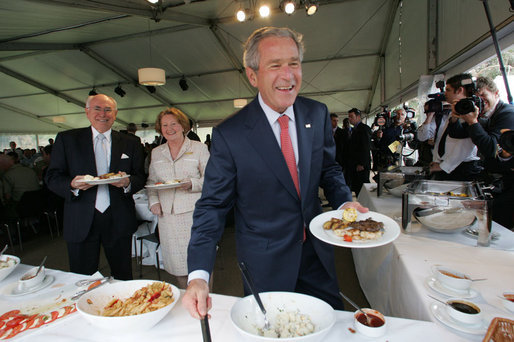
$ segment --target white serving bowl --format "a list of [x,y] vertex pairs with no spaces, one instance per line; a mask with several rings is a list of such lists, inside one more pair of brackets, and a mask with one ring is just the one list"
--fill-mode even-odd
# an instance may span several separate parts
[[[100,313],[107,304],[114,298],[125,299],[130,297],[138,290],[156,281],[152,280],[134,280],[130,281],[124,281],[106,284],[98,287],[80,297],[77,303],[77,310],[92,324],[96,327],[118,334],[123,334],[143,331],[152,327],[165,317],[178,301],[180,296],[180,291],[176,286],[169,284],[172,288],[174,300],[172,303],[160,309],[150,312],[138,315],[115,317],[110,317],[100,316]],[[89,299],[92,304],[87,303]]]
[[502,297],[502,303],[504,307],[508,310],[512,312],[514,312],[514,302],[508,299],[507,298],[507,297],[512,298],[514,298],[514,291],[507,291],[509,292],[504,292],[501,297]]
[[[433,271],[434,275],[439,282],[443,285],[447,287],[455,290],[464,292],[469,290],[471,288],[472,282],[469,276],[463,273],[454,270],[444,266],[434,266]],[[452,273],[454,276],[447,275]]]
[[15,260],[15,264],[11,266],[3,268],[0,269],[0,281],[1,281],[7,277],[20,263],[20,259],[18,257],[11,255],[3,254],[0,258],[1,261],[6,261],[9,259]]
[[296,341],[307,342],[323,341],[324,337],[335,323],[335,313],[331,306],[325,302],[317,298],[303,294],[290,292],[264,292],[259,294],[267,313],[268,319],[273,329],[276,315],[281,312],[297,312],[301,314],[308,315],[315,327],[314,332],[308,335],[288,338],[277,338],[260,336],[258,333],[258,328],[262,328],[264,324],[263,316],[253,296],[249,296],[239,299],[233,306],[231,310],[231,320],[236,329],[246,341],[273,341],[296,342]]
[[[446,301],[446,308],[448,315],[457,321],[462,323],[467,324],[473,325],[478,324],[482,321],[482,311],[478,305],[469,301],[457,298],[452,298]],[[466,313],[458,310],[450,305],[453,303],[457,303],[461,304],[466,305],[473,308],[478,312],[475,313]]]
[[25,291],[35,287],[41,284],[45,278],[45,268],[46,267],[42,266],[38,274],[39,265],[38,267],[34,267],[22,275],[18,281],[18,289],[21,291]]
[[361,309],[368,314],[374,315],[383,321],[383,325],[376,327],[371,327],[367,325],[363,324],[357,319],[362,313],[357,310],[354,314],[354,325],[356,330],[360,333],[366,336],[371,337],[379,337],[385,334],[387,329],[386,320],[382,313],[372,309],[366,308]]

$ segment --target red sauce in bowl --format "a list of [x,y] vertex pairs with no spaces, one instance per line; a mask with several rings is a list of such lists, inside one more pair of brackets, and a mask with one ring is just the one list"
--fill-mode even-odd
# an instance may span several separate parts
[[359,313],[356,318],[361,324],[372,327],[378,327],[383,326],[385,322],[379,317],[375,315],[368,313],[367,314],[370,320],[369,325],[366,315]]

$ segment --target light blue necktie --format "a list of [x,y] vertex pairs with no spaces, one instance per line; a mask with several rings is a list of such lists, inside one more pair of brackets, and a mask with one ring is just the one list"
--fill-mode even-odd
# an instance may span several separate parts
[[[94,148],[97,171],[97,175],[102,175],[108,173],[109,170],[107,158],[106,147],[105,143],[106,137],[100,133],[95,139],[95,144]],[[98,185],[95,207],[97,210],[103,213],[110,205],[109,191],[107,183],[104,185]]]

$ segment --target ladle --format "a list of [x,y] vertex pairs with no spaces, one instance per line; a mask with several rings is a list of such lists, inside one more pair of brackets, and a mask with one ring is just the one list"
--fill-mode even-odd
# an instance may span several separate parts
[[339,292],[340,296],[342,297],[352,305],[352,306],[363,314],[364,314],[367,320],[368,326],[371,326],[371,320],[367,313],[362,310],[358,305],[340,291]]

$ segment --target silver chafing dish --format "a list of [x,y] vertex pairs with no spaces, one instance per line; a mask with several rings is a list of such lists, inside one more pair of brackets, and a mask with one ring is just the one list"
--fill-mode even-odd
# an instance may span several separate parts
[[[399,166],[391,169],[387,171],[378,172],[377,181],[377,196],[380,197],[385,189],[392,194],[396,196],[397,195],[400,197],[404,187],[398,188],[401,186],[411,182],[417,179],[424,179],[427,175],[427,171],[421,167],[405,166]],[[400,192],[398,194],[394,192],[394,189],[400,189]]]
[[[466,217],[471,213],[471,222],[463,222],[461,227],[457,222],[454,227],[458,229],[471,225],[474,221],[474,216],[478,217],[483,216],[484,207],[480,204],[484,202],[485,197],[481,187],[475,182],[446,181],[424,180],[413,180],[408,186],[402,197],[402,230],[407,233],[411,231],[411,225],[413,213],[415,213],[417,218],[430,216],[436,214],[447,214],[446,219],[451,220],[459,211],[463,213],[462,217]],[[453,222],[448,222],[449,228]]]

